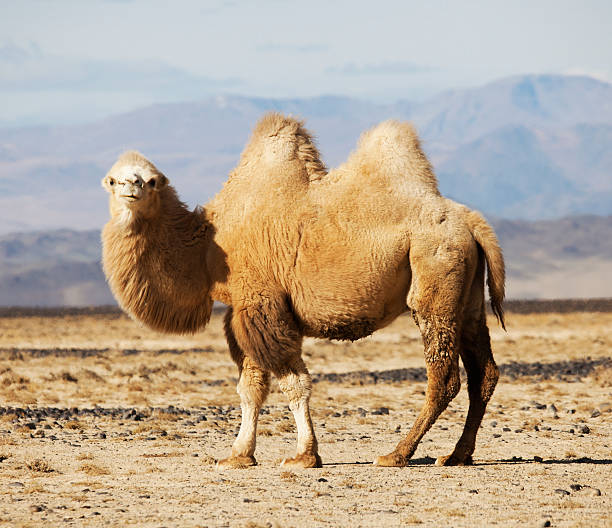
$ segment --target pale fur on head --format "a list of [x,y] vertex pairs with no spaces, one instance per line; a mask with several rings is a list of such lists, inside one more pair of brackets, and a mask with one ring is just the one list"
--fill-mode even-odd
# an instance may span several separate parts
[[195,332],[208,322],[212,308],[210,293],[210,280],[206,266],[206,256],[211,238],[210,229],[201,210],[192,212],[180,200],[165,176],[149,161],[137,152],[129,151],[120,157],[102,181],[103,186],[110,194],[110,208],[111,218],[102,232],[104,269],[110,288],[123,309],[132,316],[156,330],[177,333]]

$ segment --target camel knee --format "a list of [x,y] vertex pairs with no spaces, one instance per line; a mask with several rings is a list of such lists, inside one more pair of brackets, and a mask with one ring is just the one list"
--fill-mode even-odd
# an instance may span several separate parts
[[240,376],[236,389],[241,399],[242,403],[259,407],[264,403],[269,391],[269,373],[254,365],[249,358],[244,358]]
[[444,381],[441,388],[442,398],[445,405],[446,405],[456,397],[460,390],[461,384],[460,376],[458,366],[454,363],[450,368],[448,375]]
[[279,386],[288,399],[291,408],[299,406],[300,404],[309,400],[312,390],[312,379],[302,359],[299,357],[289,361],[286,365],[274,373],[278,378]]
[[498,381],[499,377],[499,369],[493,360],[486,364],[484,371],[483,380],[481,386],[481,395],[483,402],[487,403],[490,399],[494,391]]

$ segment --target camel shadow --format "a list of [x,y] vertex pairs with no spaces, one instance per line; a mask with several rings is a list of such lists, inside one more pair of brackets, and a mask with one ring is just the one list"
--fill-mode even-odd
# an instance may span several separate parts
[[588,464],[597,465],[612,465],[612,459],[594,459],[589,457],[585,457],[566,459],[567,458],[559,459],[552,458],[548,459],[538,457],[534,457],[527,459],[515,456],[511,458],[487,461],[478,461],[473,465],[480,466],[506,464],[537,464],[548,465],[550,464],[557,465]]
[[[475,461],[472,467],[477,466],[514,465],[523,464],[562,465],[581,464],[604,465],[612,465],[612,459],[594,459],[589,457],[585,457],[569,459],[546,459],[535,457],[527,459],[516,456],[506,459]],[[424,457],[409,460],[406,467],[417,466],[434,466],[436,459],[431,457]],[[357,462],[334,462],[324,463],[323,466],[347,466],[372,465],[372,462],[355,461]]]

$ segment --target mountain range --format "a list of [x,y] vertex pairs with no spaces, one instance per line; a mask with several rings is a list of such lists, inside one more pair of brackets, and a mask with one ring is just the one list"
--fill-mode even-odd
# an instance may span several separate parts
[[432,161],[444,194],[483,212],[490,218],[538,220],[585,214],[612,215],[612,85],[587,77],[552,75],[529,75],[505,79],[480,87],[443,93],[423,102],[400,101],[384,105],[335,95],[306,99],[266,99],[224,95],[193,102],[154,105],[81,126],[0,128],[0,233],[65,228],[81,230],[99,229],[107,219],[106,198],[99,181],[122,150],[137,149],[151,159],[171,180],[188,204],[206,203],[220,188],[235,164],[254,124],[265,111],[277,110],[304,118],[307,126],[315,133],[324,159],[329,166],[340,164],[354,147],[360,132],[387,118],[413,121],[423,140],[423,146]]
[[[612,216],[580,216],[553,220],[528,221],[522,220],[496,220],[492,222],[504,251],[507,269],[507,295],[512,299],[545,298],[551,299],[574,298],[612,297]],[[85,306],[114,304],[114,300],[107,286],[100,265],[100,234],[98,230],[77,231],[61,230],[11,234],[0,236],[0,306]]]

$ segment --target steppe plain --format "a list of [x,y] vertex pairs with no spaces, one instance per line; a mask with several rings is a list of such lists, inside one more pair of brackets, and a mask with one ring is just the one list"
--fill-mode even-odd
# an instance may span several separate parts
[[113,310],[84,312],[4,312],[0,318],[0,526],[251,526],[612,526],[612,312],[507,313],[507,334],[490,319],[493,348],[502,376],[482,425],[472,467],[436,467],[435,457],[449,453],[461,432],[468,404],[464,378],[463,389],[421,443],[408,468],[379,468],[370,463],[378,455],[388,453],[407,431],[423,403],[426,384],[420,335],[410,316],[403,316],[371,337],[352,343],[305,340],[304,355],[315,381],[312,408],[324,468],[292,471],[278,466],[281,459],[294,453],[296,428],[283,396],[275,384],[261,415],[257,454],[259,466],[242,470],[215,470],[215,460],[227,456],[240,422],[239,400],[235,392],[236,370],[228,354],[222,330],[222,313],[216,311],[207,330],[193,336],[174,337],[154,333]]

